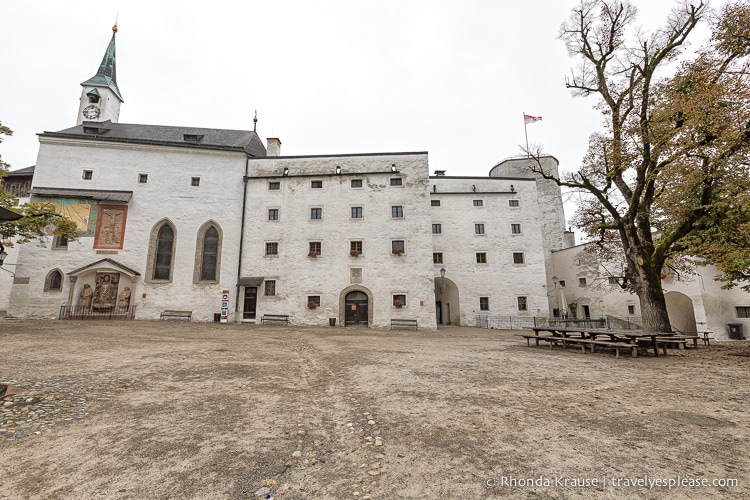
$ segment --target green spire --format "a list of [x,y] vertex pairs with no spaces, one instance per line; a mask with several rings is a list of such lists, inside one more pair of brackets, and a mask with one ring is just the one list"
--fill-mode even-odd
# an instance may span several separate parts
[[83,86],[103,87],[111,89],[119,99],[124,102],[116,82],[115,46],[115,36],[117,31],[117,27],[115,24],[112,29],[113,33],[111,40],[108,46],[96,75],[81,84]]

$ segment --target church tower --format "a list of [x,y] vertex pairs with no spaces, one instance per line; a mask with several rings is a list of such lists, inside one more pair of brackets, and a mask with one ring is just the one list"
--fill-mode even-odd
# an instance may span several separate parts
[[116,82],[115,43],[115,37],[117,30],[117,24],[112,27],[113,34],[96,75],[81,84],[82,90],[77,120],[76,124],[80,124],[84,121],[92,121],[101,122],[109,120],[114,123],[118,122],[121,102],[124,102]]

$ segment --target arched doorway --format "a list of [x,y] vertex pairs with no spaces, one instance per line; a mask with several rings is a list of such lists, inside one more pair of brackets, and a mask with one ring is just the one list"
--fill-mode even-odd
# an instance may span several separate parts
[[436,321],[438,326],[445,325],[460,325],[461,321],[459,301],[459,293],[457,285],[450,279],[440,277],[436,277],[434,281],[435,283],[435,299]]
[[692,300],[686,295],[679,292],[671,291],[664,294],[669,318],[672,327],[682,332],[696,332],[697,328],[694,310]]
[[371,295],[368,290],[361,287],[350,287],[342,291],[341,295],[340,304],[341,308],[344,312],[343,322],[344,326],[369,326],[372,319],[372,304]]

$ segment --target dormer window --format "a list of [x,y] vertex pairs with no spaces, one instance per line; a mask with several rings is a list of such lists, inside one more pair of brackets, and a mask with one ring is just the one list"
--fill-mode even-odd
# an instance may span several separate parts
[[84,133],[90,135],[102,135],[107,133],[111,129],[99,128],[101,127],[84,126],[83,129]]
[[87,92],[87,96],[90,104],[95,104],[99,103],[101,97],[99,93],[96,89],[92,89],[91,91]]
[[191,134],[184,134],[183,137],[185,142],[190,142],[197,143],[201,141],[203,137],[203,135]]

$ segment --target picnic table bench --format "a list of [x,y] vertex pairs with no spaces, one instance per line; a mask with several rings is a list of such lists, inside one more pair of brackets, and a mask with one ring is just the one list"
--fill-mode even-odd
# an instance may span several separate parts
[[261,318],[261,324],[268,323],[280,323],[289,324],[289,315],[264,314]]
[[165,310],[160,313],[160,319],[165,320],[168,318],[179,318],[186,319],[191,322],[192,311],[182,310]]
[[[637,357],[637,348],[647,343],[652,347],[655,357],[659,357],[659,346],[666,355],[666,347],[670,344],[676,344],[684,346],[686,341],[665,333],[640,332],[628,330],[615,330],[581,327],[537,326],[531,328],[536,337],[541,337],[539,332],[548,332],[554,337],[558,337],[563,348],[568,344],[578,344],[582,346],[582,351],[586,353],[585,346],[589,346],[592,352],[597,345],[614,348],[618,358],[620,349],[629,349],[633,357]],[[596,339],[602,336],[609,336],[609,341]],[[656,337],[664,337],[658,341]],[[526,339],[528,345],[531,339]]]
[[418,320],[414,319],[393,318],[391,321],[391,329],[398,328],[413,328],[418,331]]
[[677,338],[682,338],[686,340],[691,340],[693,343],[693,347],[697,348],[698,344],[698,339],[703,340],[703,344],[707,346],[710,345],[710,340],[713,338],[709,336],[714,332],[708,331],[701,332],[687,332],[680,334],[676,335]]

